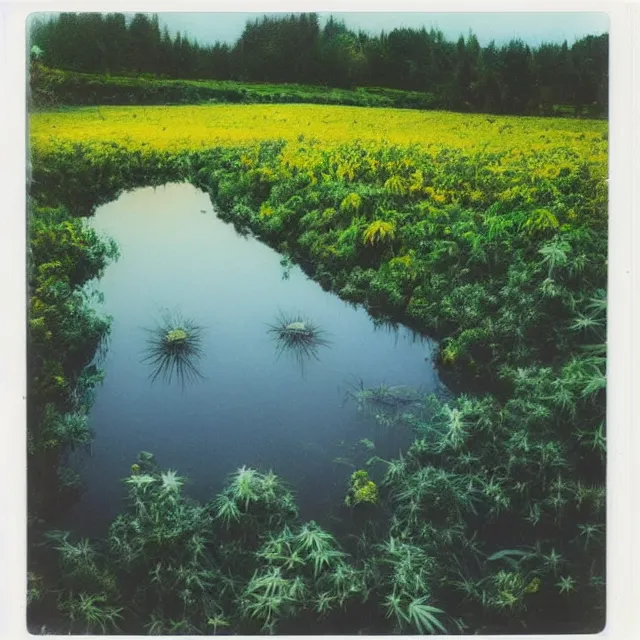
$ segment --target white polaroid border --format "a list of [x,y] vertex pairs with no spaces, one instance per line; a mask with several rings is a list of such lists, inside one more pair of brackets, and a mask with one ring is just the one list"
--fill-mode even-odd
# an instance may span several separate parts
[[[638,314],[640,230],[638,190],[640,141],[640,8],[637,1],[461,0],[426,2],[395,0],[392,4],[369,0],[326,0],[319,2],[304,0],[209,2],[189,0],[120,0],[16,1],[0,4],[0,178],[2,198],[0,236],[0,405],[2,412],[0,427],[0,503],[2,518],[0,529],[0,638],[23,638],[29,635],[26,629],[26,466],[25,409],[26,369],[25,346],[26,326],[25,237],[26,183],[25,36],[27,14],[34,12],[59,11],[182,12],[290,12],[317,11],[338,13],[348,11],[377,12],[500,12],[525,11],[552,12],[606,12],[610,20],[610,148],[608,373],[607,554],[607,624],[601,636],[608,639],[633,640],[640,638],[640,511],[638,471],[634,469],[634,452],[640,452],[640,413],[632,403],[640,396]],[[563,636],[532,636],[543,638]]]

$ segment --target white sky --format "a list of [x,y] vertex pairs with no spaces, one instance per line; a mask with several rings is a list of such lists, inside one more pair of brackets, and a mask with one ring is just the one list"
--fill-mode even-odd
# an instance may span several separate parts
[[[348,12],[332,14],[344,20],[349,28],[367,31],[377,35],[383,30],[389,31],[397,27],[438,27],[448,39],[457,39],[459,35],[473,31],[484,46],[494,39],[499,45],[517,37],[534,46],[542,42],[561,42],[566,39],[571,45],[575,40],[587,35],[597,35],[608,32],[609,22],[607,14],[594,12],[586,13],[552,12],[526,13],[522,12],[504,13],[389,13]],[[261,13],[239,13],[159,13],[161,24],[167,26],[173,35],[178,31],[196,39],[201,44],[212,44],[217,41],[228,43],[234,42],[241,33],[246,22],[265,14]],[[325,22],[329,14],[320,12],[321,24]]]

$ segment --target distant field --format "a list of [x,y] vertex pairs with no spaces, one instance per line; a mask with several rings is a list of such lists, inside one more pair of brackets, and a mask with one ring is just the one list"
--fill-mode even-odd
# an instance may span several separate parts
[[[68,106],[85,106],[108,105],[114,106],[143,105],[175,105],[224,103],[229,104],[310,104],[429,110],[449,108],[449,98],[436,87],[431,91],[410,91],[381,87],[354,87],[349,89],[317,85],[206,80],[168,79],[142,75],[132,76],[114,76],[73,72],[39,66],[31,72],[31,85],[30,107],[33,111]],[[544,116],[573,117],[577,114],[572,105],[546,105]],[[586,106],[580,110],[580,115],[598,118],[602,116]]]
[[193,150],[216,146],[233,146],[265,140],[284,139],[289,141],[316,140],[324,145],[340,144],[355,141],[404,145],[415,144],[425,148],[499,152],[512,151],[525,153],[549,150],[559,147],[568,148],[585,158],[606,162],[608,126],[606,121],[454,113],[450,112],[312,105],[200,105],[202,106],[92,107],[76,108],[33,114],[30,119],[31,142],[42,150],[70,143],[107,142],[116,143],[130,149]]

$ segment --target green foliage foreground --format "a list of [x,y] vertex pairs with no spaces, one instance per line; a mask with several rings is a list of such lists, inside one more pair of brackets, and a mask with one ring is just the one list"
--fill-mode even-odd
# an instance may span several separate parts
[[432,401],[427,412],[396,411],[392,420],[412,426],[417,439],[399,460],[371,461],[371,472],[382,472],[378,500],[352,506],[372,524],[354,518],[355,537],[339,541],[316,524],[300,522],[292,495],[273,474],[242,468],[210,505],[195,504],[182,493],[183,478],[143,457],[126,481],[131,506],[114,521],[107,540],[91,543],[55,534],[59,570],[33,568],[30,577],[31,621],[50,624],[53,605],[57,629],[79,632],[120,629],[131,633],[308,632],[532,632],[595,632],[603,627],[605,597],[605,411],[607,196],[602,167],[567,149],[523,155],[443,152],[432,155],[418,149],[343,147],[337,150],[307,149],[316,158],[306,166],[294,163],[281,143],[265,143],[257,147],[170,154],[151,150],[127,154],[116,145],[61,147],[59,151],[33,153],[30,277],[32,295],[29,325],[32,468],[38,469],[56,433],[56,452],[72,442],[84,442],[84,414],[73,402],[87,386],[84,366],[107,326],[88,309],[78,287],[89,277],[98,274],[115,251],[62,209],[84,216],[126,188],[186,179],[210,193],[222,215],[244,233],[253,233],[301,265],[328,290],[439,338],[442,373],[467,392],[450,401]]
[[70,488],[75,482],[73,474],[62,466],[67,451],[90,444],[91,436],[87,415],[95,386],[100,380],[100,371],[91,362],[108,335],[109,320],[98,316],[92,302],[98,294],[86,286],[90,281],[101,276],[107,263],[117,257],[117,248],[113,242],[100,238],[83,219],[72,218],[65,206],[43,207],[32,201],[29,205],[28,283],[29,289],[28,330],[28,425],[27,442],[29,457],[28,473],[29,477],[30,511],[33,516],[46,510],[53,511],[59,506],[58,497],[50,490],[57,485],[55,474],[59,472],[61,484]]

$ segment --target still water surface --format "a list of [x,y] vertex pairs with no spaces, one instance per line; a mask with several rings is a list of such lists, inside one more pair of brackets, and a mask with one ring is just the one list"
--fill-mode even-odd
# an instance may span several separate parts
[[[85,488],[81,499],[67,516],[74,531],[83,535],[103,535],[110,521],[124,506],[125,487],[121,483],[141,450],[152,451],[161,467],[175,469],[188,478],[187,493],[205,502],[221,489],[226,476],[242,465],[273,470],[294,487],[302,517],[326,522],[329,515],[339,516],[352,468],[335,458],[347,458],[359,466],[371,455],[394,456],[410,434],[386,434],[345,398],[349,385],[360,379],[366,385],[412,385],[430,393],[439,384],[432,363],[433,342],[416,338],[408,331],[376,327],[367,312],[326,292],[295,266],[285,279],[280,255],[255,239],[239,236],[231,225],[218,220],[207,195],[188,184],[171,184],[158,188],[144,188],[123,194],[119,199],[99,208],[90,222],[96,230],[117,240],[122,257],[108,268],[96,288],[104,294],[103,312],[113,316],[111,338],[103,367],[106,375],[90,414],[94,436],[91,457],[77,460]],[[155,325],[164,309],[174,310],[204,327],[203,356],[198,365],[204,378],[183,388],[178,381],[150,383],[150,365],[142,363],[148,330]],[[267,328],[281,313],[305,315],[326,331],[331,344],[318,350],[319,361],[309,360],[302,371],[294,358],[276,355],[277,346]],[[375,441],[376,451],[369,451],[358,442],[364,437]]]

